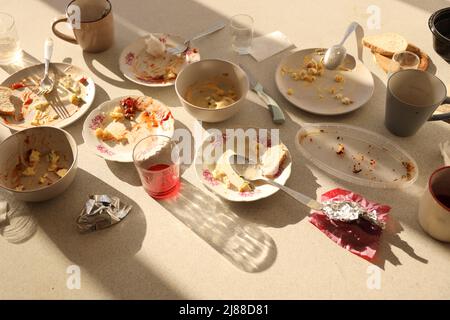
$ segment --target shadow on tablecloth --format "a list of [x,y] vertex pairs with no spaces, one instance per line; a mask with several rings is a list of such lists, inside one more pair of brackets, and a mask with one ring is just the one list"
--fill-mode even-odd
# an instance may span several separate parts
[[[28,204],[28,208],[35,218],[39,226],[58,248],[72,263],[78,265],[81,269],[81,273],[85,272],[96,279],[100,285],[118,299],[183,299],[183,294],[160,278],[149,266],[142,263],[136,256],[142,245],[143,240],[146,235],[149,216],[145,214],[136,202],[79,167],[76,179],[71,187],[64,193],[56,199],[41,203]],[[76,220],[89,194],[107,194],[119,197],[124,203],[131,204],[133,208],[129,215],[120,223],[109,228],[87,234],[78,234]]]
[[239,268],[247,272],[258,272],[266,270],[274,263],[277,253],[276,245],[272,238],[256,225],[248,222],[241,218],[225,206],[223,202],[209,195],[184,179],[181,179],[181,186],[177,195],[169,199],[158,201],[161,205],[201,238],[205,241],[224,257]]

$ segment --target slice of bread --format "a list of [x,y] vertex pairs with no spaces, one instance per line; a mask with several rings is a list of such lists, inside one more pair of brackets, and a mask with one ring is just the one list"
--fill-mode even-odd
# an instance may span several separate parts
[[11,103],[10,98],[12,95],[12,90],[6,87],[0,87],[0,115],[14,116],[15,112],[15,108],[13,104]]
[[371,49],[372,52],[380,54],[385,56],[392,57],[395,52],[403,51],[407,49],[408,45],[408,41],[400,35],[395,33],[384,33],[382,34],[373,35],[364,37],[362,40],[363,45]]

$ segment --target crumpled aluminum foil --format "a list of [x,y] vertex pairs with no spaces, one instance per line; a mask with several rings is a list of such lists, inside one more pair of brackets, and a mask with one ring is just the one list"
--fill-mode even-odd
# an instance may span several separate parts
[[366,220],[378,226],[383,229],[385,228],[385,223],[378,220],[377,213],[375,210],[371,211],[368,211],[362,207],[359,203],[352,201],[343,200],[339,201],[334,200],[331,200],[323,202],[322,212],[326,214],[330,220],[335,220],[345,222],[350,222],[355,221],[361,218]]
[[119,222],[125,218],[132,208],[131,205],[122,204],[119,198],[106,195],[90,195],[80,215],[77,220],[77,223],[79,232],[84,233],[90,232],[106,228]]

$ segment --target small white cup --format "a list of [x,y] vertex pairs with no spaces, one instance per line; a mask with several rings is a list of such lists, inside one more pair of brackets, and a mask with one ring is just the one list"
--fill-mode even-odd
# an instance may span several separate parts
[[419,222],[423,229],[432,237],[438,240],[446,242],[450,242],[450,190],[450,166],[445,166],[434,171],[430,177],[428,185],[425,190],[420,201],[418,214]]

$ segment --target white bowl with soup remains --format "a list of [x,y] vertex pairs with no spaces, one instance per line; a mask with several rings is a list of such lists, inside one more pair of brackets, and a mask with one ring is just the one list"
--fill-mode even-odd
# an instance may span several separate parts
[[182,104],[192,116],[199,120],[207,122],[220,122],[228,119],[235,115],[243,107],[249,88],[249,81],[245,72],[237,65],[227,61],[216,59],[200,60],[187,66],[179,73],[175,83],[176,92]]
[[19,200],[31,202],[45,201],[56,197],[66,190],[71,184],[76,176],[77,166],[77,145],[73,137],[67,132],[59,128],[44,126],[25,129],[10,136],[0,144],[0,188],[9,191]]

